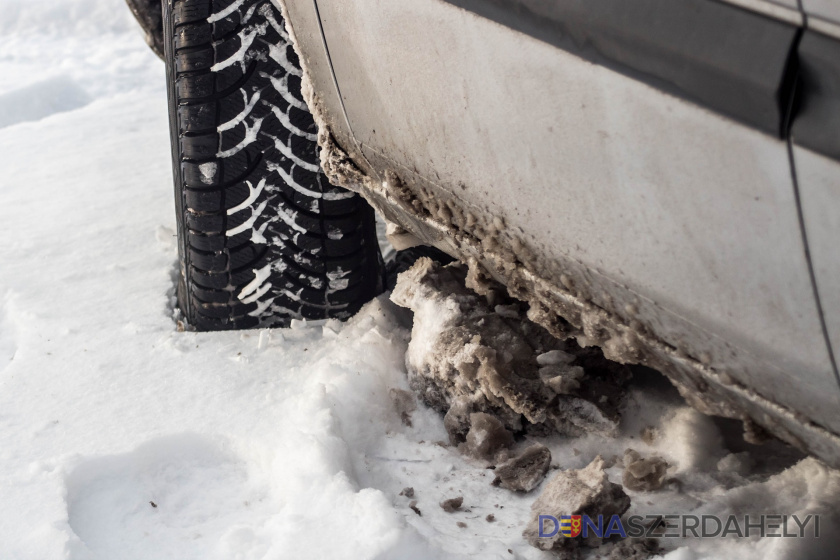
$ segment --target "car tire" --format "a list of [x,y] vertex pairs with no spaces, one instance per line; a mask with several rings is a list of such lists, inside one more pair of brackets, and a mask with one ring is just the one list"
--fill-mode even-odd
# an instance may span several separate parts
[[164,0],[163,24],[180,263],[178,303],[188,322],[199,330],[286,326],[293,319],[347,318],[384,288],[383,265],[377,242],[373,209],[359,195],[330,184],[320,167],[317,128],[301,94],[301,68],[286,31],[281,12],[268,0]]

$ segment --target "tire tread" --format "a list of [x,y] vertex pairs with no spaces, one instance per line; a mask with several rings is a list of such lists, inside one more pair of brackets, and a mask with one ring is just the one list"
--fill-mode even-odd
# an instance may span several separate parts
[[[372,208],[359,196],[329,184],[320,168],[315,123],[304,105],[300,89],[300,67],[292,47],[285,42],[282,15],[270,0],[246,0],[224,17],[212,16],[225,10],[233,0],[165,0],[166,51],[170,83],[171,131],[173,138],[179,229],[182,239],[182,283],[178,301],[189,322],[200,330],[284,326],[293,318],[346,318],[383,289],[382,261],[376,240]],[[280,62],[272,57],[272,48],[286,49]]]

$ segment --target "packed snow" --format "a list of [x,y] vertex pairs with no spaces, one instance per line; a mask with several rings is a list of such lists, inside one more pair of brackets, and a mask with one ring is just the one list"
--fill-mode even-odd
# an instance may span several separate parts
[[[590,433],[575,437],[546,434],[520,437],[498,469],[451,446],[442,414],[424,405],[410,390],[405,360],[413,324],[412,314],[381,295],[348,322],[295,323],[288,329],[209,333],[179,330],[173,298],[177,261],[163,64],[148,49],[123,0],[5,0],[0,16],[0,233],[0,560],[156,559],[548,559],[556,557],[531,545],[524,536],[537,497],[583,472],[604,489],[623,484],[633,514],[822,514],[821,539],[658,539],[667,560],[831,558],[836,550],[840,475],[775,441],[761,447],[743,442],[738,423],[708,418],[686,406],[666,380],[640,370],[626,391],[616,437]],[[543,353],[539,366],[558,367],[557,354]]]

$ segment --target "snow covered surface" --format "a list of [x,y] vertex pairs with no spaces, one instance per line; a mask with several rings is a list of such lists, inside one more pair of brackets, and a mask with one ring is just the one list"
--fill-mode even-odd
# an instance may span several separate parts
[[[412,319],[383,296],[346,323],[296,324],[291,329],[219,333],[177,332],[172,297],[176,259],[163,66],[148,49],[122,0],[5,0],[0,16],[0,234],[0,559],[308,559],[551,558],[521,538],[538,491],[520,495],[492,485],[493,471],[440,443],[448,438],[439,414],[418,404],[405,425],[406,404],[393,389],[408,389],[404,361]],[[537,441],[550,447],[554,469],[583,468],[599,454],[608,459],[632,447],[645,456],[659,454],[671,465],[668,476],[679,480],[656,492],[630,492],[632,513],[822,513],[823,538],[818,541],[789,539],[713,539],[663,542],[669,560],[712,558],[829,558],[836,545],[840,476],[812,460],[802,459],[778,446],[761,449],[741,443],[731,424],[716,422],[687,408],[667,385],[641,380],[629,391],[618,437],[535,438],[517,443],[517,451]],[[463,495],[463,508],[447,514],[438,503]],[[607,469],[611,482],[622,482],[620,462]],[[419,516],[400,491],[412,486]]]

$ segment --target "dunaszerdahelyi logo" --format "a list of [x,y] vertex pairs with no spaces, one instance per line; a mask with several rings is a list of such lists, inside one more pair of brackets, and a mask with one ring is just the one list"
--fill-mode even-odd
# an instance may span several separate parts
[[580,537],[584,539],[594,536],[600,538],[622,537],[673,538],[720,538],[733,537],[748,538],[752,536],[793,538],[820,537],[820,514],[790,514],[730,515],[726,516],[685,514],[632,515],[623,520],[618,514],[607,517],[603,515],[591,516],[585,514],[557,516],[542,514],[538,516],[540,538],[555,538],[558,534],[568,538]]
[[564,515],[560,517],[560,532],[563,536],[568,538],[577,537],[581,532],[581,527],[582,521],[580,515]]

